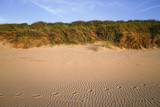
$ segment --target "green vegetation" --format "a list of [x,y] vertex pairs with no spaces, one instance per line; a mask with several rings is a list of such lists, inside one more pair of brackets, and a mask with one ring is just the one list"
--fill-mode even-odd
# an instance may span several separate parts
[[110,41],[106,41],[102,43],[102,47],[105,47],[111,49],[116,50],[116,46],[113,46],[114,43],[111,43]]
[[26,48],[37,47],[45,45],[66,44],[78,44],[93,43],[97,41],[105,41],[107,42],[103,45],[106,47],[111,48],[110,44],[117,46],[121,48],[134,49],[140,49],[145,48],[160,47],[160,21],[148,20],[142,21],[137,20],[133,21],[126,21],[128,22],[120,21],[115,22],[111,21],[90,21],[88,22],[78,21],[70,23],[53,23],[37,22],[30,25],[26,23],[20,24],[1,24],[0,27],[0,41],[6,43],[4,44],[9,43],[13,44],[13,47],[18,48]]

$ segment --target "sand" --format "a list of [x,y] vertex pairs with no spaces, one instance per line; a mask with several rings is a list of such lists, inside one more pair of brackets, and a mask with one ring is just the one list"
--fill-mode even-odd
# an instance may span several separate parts
[[73,46],[69,45],[65,45],[50,47],[43,47],[28,49],[16,49],[5,47],[1,45],[0,48],[0,107],[18,107],[45,106],[62,107],[67,106],[72,107],[91,107],[89,106],[98,107],[107,107],[120,106],[127,107],[131,106],[136,107],[152,107],[150,106],[156,107],[160,106],[160,49],[138,50],[132,50],[118,49],[114,50],[101,47],[96,51],[92,50],[91,45],[79,45]]

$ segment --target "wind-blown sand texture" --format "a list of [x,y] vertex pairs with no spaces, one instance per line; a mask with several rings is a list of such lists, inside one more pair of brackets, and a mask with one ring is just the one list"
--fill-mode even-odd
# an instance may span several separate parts
[[122,49],[113,50],[105,48],[101,48],[96,52],[92,50],[90,45],[82,45],[70,46],[60,45],[62,46],[46,47],[35,48],[24,50],[26,49],[18,49],[8,48],[0,46],[0,107],[21,107],[26,106],[24,107],[38,106],[36,107],[45,106],[62,107],[66,106],[73,107],[91,106],[96,107],[109,107],[120,106],[127,107],[131,106],[138,107],[142,106],[147,107],[156,107],[160,106],[160,49],[138,50],[128,50]]

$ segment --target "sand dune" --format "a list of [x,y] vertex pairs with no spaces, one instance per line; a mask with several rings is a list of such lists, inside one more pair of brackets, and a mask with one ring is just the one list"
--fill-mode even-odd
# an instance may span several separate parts
[[96,52],[91,49],[91,45],[78,45],[74,46],[66,45],[59,46],[49,47],[44,47],[29,49],[19,49],[7,48],[0,45],[0,107],[19,107],[26,106],[24,107],[37,106],[42,106],[65,107],[63,106],[76,107],[88,106],[99,107],[120,106],[149,107],[154,106],[152,107],[160,106],[160,49],[138,50],[131,50],[119,49],[113,50],[105,48],[101,48]]

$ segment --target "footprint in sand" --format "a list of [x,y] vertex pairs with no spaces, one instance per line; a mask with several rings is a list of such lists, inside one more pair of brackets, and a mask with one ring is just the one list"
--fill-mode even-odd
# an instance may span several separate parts
[[141,84],[141,86],[146,86],[146,84]]
[[139,88],[135,86],[131,86],[131,88],[136,89],[137,89]]
[[73,95],[79,93],[77,92],[72,92]]
[[154,86],[159,86],[156,84],[154,84]]
[[118,89],[123,88],[121,86],[117,86]]
[[31,60],[35,58],[32,57],[16,57],[16,59],[20,59],[27,60]]
[[54,95],[58,95],[60,93],[57,92],[55,93],[52,94]]
[[106,88],[105,91],[110,91],[110,89],[108,88]]
[[20,96],[24,94],[22,93],[16,93],[15,96],[19,97]]
[[44,62],[46,60],[30,60],[33,62]]
[[35,94],[33,95],[32,96],[32,97],[37,98],[41,97],[41,95],[39,94]]
[[87,90],[90,92],[94,91],[91,89],[92,90]]

